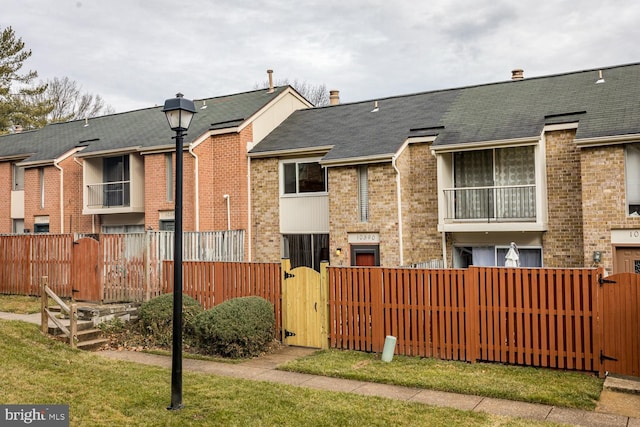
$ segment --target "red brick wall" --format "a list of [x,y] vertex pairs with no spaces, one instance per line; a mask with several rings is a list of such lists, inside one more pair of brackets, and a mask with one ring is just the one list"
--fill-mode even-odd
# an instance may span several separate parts
[[[25,191],[25,210],[24,227],[32,232],[34,228],[34,220],[36,216],[49,216],[49,233],[61,233],[60,214],[60,171],[51,165],[42,167],[31,168],[25,169],[25,181],[24,185]],[[39,173],[41,169],[44,171],[44,206],[41,208],[41,191]]]
[[82,189],[83,184],[82,161],[71,156],[60,162],[59,165],[63,170],[64,182],[64,224],[63,231],[66,233],[74,232],[83,233],[92,233],[92,220],[91,215],[82,215],[83,201],[83,194]]
[[[197,164],[199,203],[196,203],[196,158],[186,150],[183,154],[183,230],[188,231],[215,231],[227,229],[227,209],[226,200],[222,197],[227,193],[230,197],[231,229],[248,229],[247,168],[246,145],[252,138],[251,125],[236,134],[216,135],[199,144],[193,151],[197,158]],[[147,155],[144,157],[145,173],[145,228],[159,229],[159,211],[174,211],[174,201],[167,201],[165,153]],[[172,157],[174,184],[175,187],[175,152]]]

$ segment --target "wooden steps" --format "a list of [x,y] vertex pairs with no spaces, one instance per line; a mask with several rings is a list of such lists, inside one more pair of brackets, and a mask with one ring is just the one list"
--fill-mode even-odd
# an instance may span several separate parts
[[[93,320],[77,320],[77,348],[88,351],[96,350],[108,342],[108,339],[104,338],[101,330],[95,327]],[[69,339],[54,323],[50,322],[48,328],[48,333],[62,342],[69,343]],[[69,323],[69,319],[64,317],[60,314],[63,324],[68,327]],[[51,307],[49,311],[60,311],[60,307]]]

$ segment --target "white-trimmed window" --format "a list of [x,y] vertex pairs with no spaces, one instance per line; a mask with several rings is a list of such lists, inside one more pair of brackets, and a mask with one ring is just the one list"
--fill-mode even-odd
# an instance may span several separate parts
[[[457,246],[454,248],[453,259],[453,268],[466,268],[472,265],[480,267],[499,266],[505,266],[506,256],[510,246]],[[518,247],[518,251],[520,267],[542,267],[542,248],[538,247]]]
[[327,172],[326,168],[322,167],[318,161],[300,160],[302,161],[288,161],[282,162],[281,177],[282,175],[282,194],[297,194],[318,193],[327,192]]
[[362,165],[357,168],[358,180],[358,206],[359,222],[368,222],[369,218],[369,210],[368,169],[368,165]]
[[24,190],[24,168],[16,165],[18,164],[14,163],[12,165],[12,178],[13,184],[12,189],[15,191],[19,191]]
[[628,144],[626,150],[626,162],[625,169],[627,205],[627,214],[631,216],[640,216],[640,143]]
[[39,176],[40,196],[40,207],[42,210],[45,206],[45,185],[44,168],[39,168],[38,171]]

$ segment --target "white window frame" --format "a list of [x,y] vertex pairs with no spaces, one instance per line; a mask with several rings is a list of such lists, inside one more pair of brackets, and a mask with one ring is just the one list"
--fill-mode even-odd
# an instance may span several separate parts
[[[321,159],[319,156],[315,158],[305,158],[281,160],[279,166],[279,173],[280,197],[303,197],[308,195],[315,196],[317,195],[328,194],[328,168],[321,166],[324,172],[325,178],[325,190],[316,192],[299,192],[299,169],[298,165],[302,164],[317,163],[319,164]],[[296,191],[291,193],[285,193],[285,166],[290,164],[295,164],[296,178]]]
[[358,185],[358,208],[359,222],[365,223],[369,221],[369,199],[368,176],[368,165],[361,165],[357,167]]
[[12,163],[12,187],[13,191],[24,191],[24,177],[25,171],[24,167],[19,167],[16,163]]

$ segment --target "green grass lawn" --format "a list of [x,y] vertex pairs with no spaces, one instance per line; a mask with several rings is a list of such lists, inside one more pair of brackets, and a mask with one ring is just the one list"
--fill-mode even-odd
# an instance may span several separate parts
[[550,424],[450,409],[352,394],[314,390],[272,383],[225,378],[212,375],[185,372],[183,376],[183,400],[185,407],[179,411],[169,411],[165,408],[170,404],[170,370],[162,368],[106,359],[96,354],[71,349],[67,346],[40,334],[36,325],[15,321],[0,321],[0,404],[70,404],[70,426],[312,426],[450,426],[454,425],[477,426],[541,426]]
[[391,362],[380,361],[379,355],[361,352],[337,350],[318,351],[313,355],[290,362],[280,367],[280,369],[319,375],[390,384],[475,395],[589,410],[594,410],[604,382],[593,375],[566,371],[502,365],[500,364],[453,362],[427,358],[395,356]]
[[[0,312],[6,312],[24,314],[30,314],[39,313],[41,309],[41,297],[14,295],[0,295]],[[53,301],[50,299],[50,305],[54,305]]]

